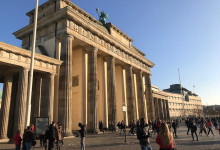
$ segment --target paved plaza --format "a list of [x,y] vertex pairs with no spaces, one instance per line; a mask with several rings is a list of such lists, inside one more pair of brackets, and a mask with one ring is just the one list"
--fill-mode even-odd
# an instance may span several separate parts
[[[86,149],[89,150],[139,150],[140,148],[137,138],[135,136],[128,134],[127,139],[127,143],[124,142],[124,135],[120,135],[119,133],[108,133],[110,132],[102,134],[96,135],[87,135],[86,142]],[[186,135],[186,130],[187,130],[185,126],[182,126],[178,128],[177,132],[178,138],[175,139],[176,147],[177,145],[178,150],[220,150],[220,135],[219,135],[217,130],[214,131],[215,135],[215,136],[211,135],[208,137],[203,134],[203,136],[199,136],[199,141],[193,141],[191,135]],[[74,138],[65,138],[64,142],[65,142],[63,147],[60,148],[63,150],[79,150],[80,148],[80,140],[79,136]],[[14,149],[14,145],[12,144],[0,144],[0,149],[9,150],[10,150]],[[153,148],[153,150],[157,150],[160,148],[159,147],[155,142],[156,135],[153,135],[151,139],[151,144]],[[44,148],[40,148],[39,145],[39,141],[37,141],[37,143],[36,147],[31,148],[34,150],[44,150]]]

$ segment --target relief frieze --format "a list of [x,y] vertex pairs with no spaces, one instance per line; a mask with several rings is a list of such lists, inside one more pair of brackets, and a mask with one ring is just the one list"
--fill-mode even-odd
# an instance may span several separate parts
[[116,48],[117,47],[112,46],[111,44],[106,42],[105,40],[98,37],[99,36],[94,35],[89,31],[85,30],[83,27],[79,26],[71,21],[71,26],[72,26],[74,31],[78,32],[79,34],[84,36],[90,40],[91,40],[100,45],[104,47],[108,50],[111,51],[116,54],[120,57],[128,60],[134,64],[135,64],[141,67],[142,68],[143,68],[150,72],[150,68],[148,66],[141,62],[137,59],[121,50]]

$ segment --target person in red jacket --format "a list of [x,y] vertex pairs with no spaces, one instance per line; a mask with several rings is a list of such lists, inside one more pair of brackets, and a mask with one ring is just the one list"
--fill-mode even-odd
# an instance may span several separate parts
[[159,144],[160,148],[160,150],[174,150],[173,137],[172,133],[170,132],[167,124],[165,123],[161,123],[160,127],[159,132],[156,139],[156,143]]
[[215,136],[212,129],[213,125],[211,121],[212,120],[208,120],[207,124],[206,125],[207,129],[208,127],[208,136],[211,130],[212,133],[214,137]]
[[34,125],[32,123],[30,128],[33,133],[34,131]]
[[17,131],[14,136],[13,139],[16,146],[16,150],[20,150],[21,142],[22,140],[20,136],[20,130],[17,130]]

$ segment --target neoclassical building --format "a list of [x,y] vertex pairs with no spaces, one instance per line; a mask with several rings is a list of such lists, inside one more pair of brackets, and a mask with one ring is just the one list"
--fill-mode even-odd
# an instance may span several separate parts
[[169,104],[168,99],[168,94],[166,92],[162,91],[160,91],[158,87],[152,85],[152,95],[154,103],[155,117],[156,120],[169,120],[170,118]]
[[184,117],[182,116],[188,117],[203,116],[203,110],[202,101],[200,97],[196,94],[183,87],[182,90],[183,95],[182,93],[181,95],[180,84],[174,84],[169,86],[171,87],[167,89],[162,90],[167,93],[168,97],[169,107],[170,112],[170,116],[175,117]]
[[181,88],[183,89],[183,94],[181,94],[181,89],[179,84],[173,84],[172,86],[171,84],[169,89],[165,89],[162,91],[157,88],[158,87],[152,86],[152,94],[155,108],[155,118],[158,119],[163,120],[179,118],[188,117],[203,116],[203,111],[202,102],[200,97],[194,93],[190,91],[185,88]]
[[[79,122],[86,124],[89,131],[95,131],[98,127],[98,121],[103,121],[104,127],[108,127],[108,122],[113,121],[117,122],[125,119],[121,107],[126,104],[127,110],[125,114],[127,125],[130,120],[136,120],[142,117],[146,119],[155,120],[154,107],[151,90],[151,69],[154,65],[151,61],[145,58],[145,54],[132,45],[132,39],[110,22],[104,25],[69,0],[49,0],[39,7],[39,12],[37,29],[36,50],[37,53],[35,61],[33,91],[32,97],[31,122],[34,123],[34,117],[40,117],[49,116],[50,120],[59,121],[63,125],[63,129],[66,136],[71,135],[73,131],[78,130],[77,126]],[[0,138],[5,138],[6,134],[11,135],[9,128],[18,129],[24,129],[25,115],[25,107],[27,99],[27,92],[28,72],[30,60],[30,54],[32,39],[32,35],[34,15],[34,9],[26,14],[30,19],[29,24],[21,29],[13,33],[18,39],[22,40],[22,48],[18,48],[4,43],[0,43],[0,82],[4,82],[4,86],[1,111],[1,116],[4,121],[0,123]],[[8,122],[9,119],[15,122]]]

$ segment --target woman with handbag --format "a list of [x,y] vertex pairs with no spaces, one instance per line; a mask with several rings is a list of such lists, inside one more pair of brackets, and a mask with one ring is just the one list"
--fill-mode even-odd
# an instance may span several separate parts
[[160,148],[160,150],[174,150],[174,141],[173,136],[169,129],[167,124],[165,123],[161,123],[159,130],[159,132],[156,139],[156,143],[159,144]]

